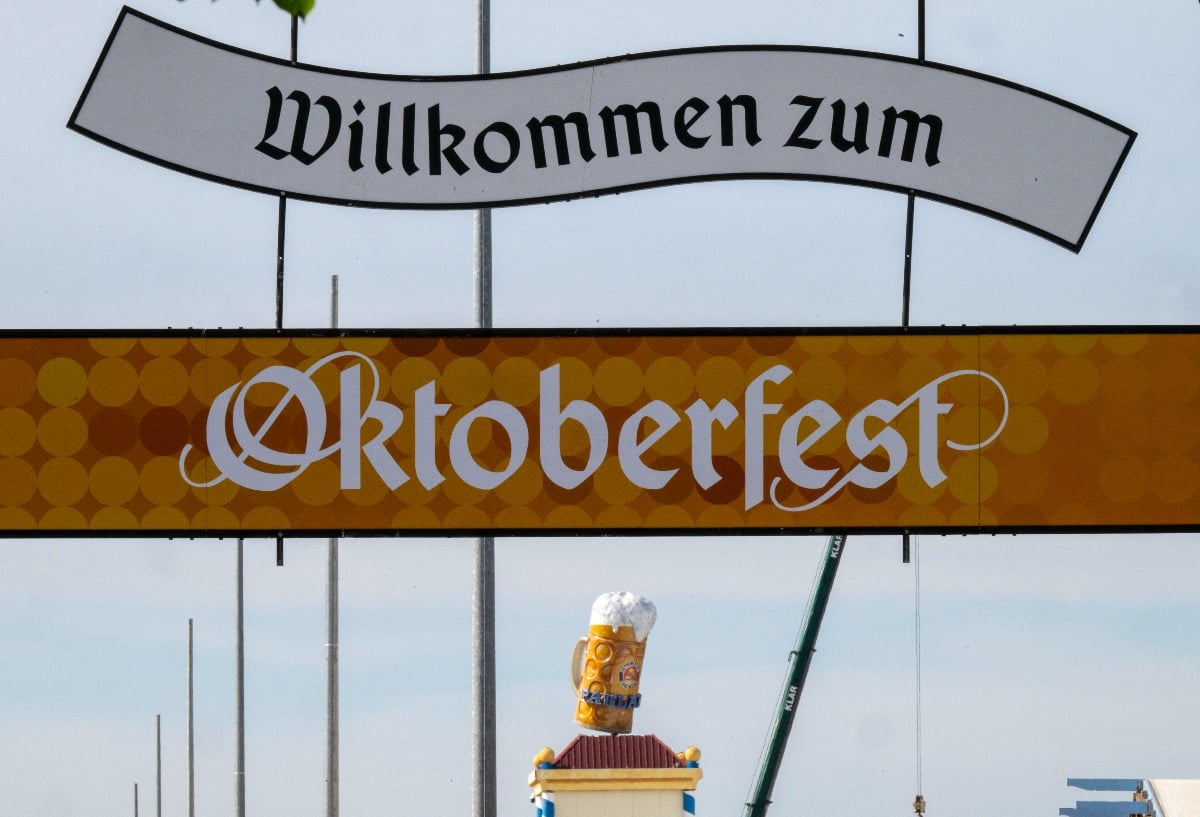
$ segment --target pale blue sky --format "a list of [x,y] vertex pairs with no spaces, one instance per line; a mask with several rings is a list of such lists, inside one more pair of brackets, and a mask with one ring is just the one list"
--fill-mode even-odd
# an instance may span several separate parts
[[[1200,719],[1200,536],[921,537],[923,780],[930,815],[1051,815],[1075,800],[1066,776],[1195,777],[1195,725]],[[1140,134],[1084,249],[1078,255],[994,220],[931,202],[917,202],[912,324],[1200,324],[1200,6],[1186,0],[928,1],[927,58],[1025,84],[1099,112]],[[0,541],[0,800],[13,815],[128,815],[137,781],[144,815],[154,807],[154,714],[163,715],[164,815],[186,814],[185,637],[188,617],[196,623],[197,814],[233,813],[233,543],[229,541]],[[98,145],[64,126],[122,3],[11,0],[0,36],[0,240],[9,287],[0,307],[3,328],[272,326],[276,200],[173,173]],[[636,726],[678,748],[703,749],[700,815],[740,814],[823,544],[823,538],[640,539],[625,543],[583,538],[498,542],[499,815],[528,815],[528,761],[543,744],[561,749],[576,733],[566,664],[596,594],[624,588],[657,602]],[[496,326],[873,326],[899,323],[905,200],[893,193],[827,184],[758,181],[685,186],[494,212]],[[466,813],[469,800],[470,542],[397,539],[342,542],[342,810],[344,814]],[[915,789],[914,566],[902,564],[897,538],[851,538],[771,813],[907,814]],[[493,69],[520,69],[661,48],[754,42],[841,47],[916,55],[916,0],[609,3],[599,7],[542,0],[493,0]],[[326,326],[330,274],[339,274],[342,327],[458,327],[472,323],[471,214],[383,212],[290,204],[285,326]],[[246,543],[248,813],[259,817],[321,814],[324,770],[324,548],[320,540],[289,542],[285,568],[274,567],[274,542]],[[472,70],[473,2],[321,1],[300,35],[301,60],[340,68],[410,74],[463,73]],[[287,54],[287,17],[249,0],[138,0],[135,8],[211,38],[276,56]],[[615,544],[636,556],[606,563],[594,554]]]

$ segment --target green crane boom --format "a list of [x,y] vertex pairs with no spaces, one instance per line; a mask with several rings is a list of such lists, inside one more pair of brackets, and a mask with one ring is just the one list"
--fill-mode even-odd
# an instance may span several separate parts
[[821,570],[810,601],[804,626],[789,657],[790,667],[787,681],[783,689],[757,776],[743,817],[765,817],[800,697],[811,662],[821,624],[846,540],[846,535],[830,536]]

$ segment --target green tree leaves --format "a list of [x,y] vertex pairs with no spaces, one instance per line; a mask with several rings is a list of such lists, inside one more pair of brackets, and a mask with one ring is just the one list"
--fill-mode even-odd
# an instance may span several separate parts
[[274,0],[276,6],[290,13],[303,19],[313,10],[316,0]]
[[[314,9],[316,0],[274,0],[275,5],[286,12],[303,19]],[[261,0],[255,0],[256,4]]]

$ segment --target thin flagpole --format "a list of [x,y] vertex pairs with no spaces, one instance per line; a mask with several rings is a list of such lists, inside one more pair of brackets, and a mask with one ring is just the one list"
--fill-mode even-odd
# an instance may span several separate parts
[[925,46],[925,25],[926,19],[925,4],[925,0],[918,0],[918,60],[923,63],[926,59]]
[[[338,537],[330,537],[328,541],[327,568],[327,600],[326,660],[327,670],[326,684],[327,716],[326,794],[325,811],[326,817],[338,817],[340,807],[339,776],[339,720],[338,697]],[[331,284],[331,328],[338,329],[338,276],[333,274]]]
[[[910,326],[910,315],[913,239],[915,220],[915,191],[909,189],[907,197],[904,261],[901,311],[901,326],[906,329]],[[918,61],[925,62],[925,0],[917,0],[917,23]],[[902,561],[907,564],[911,559],[911,543],[909,534],[905,532],[902,536]]]
[[[913,561],[915,607],[914,624],[916,704],[916,776],[917,792],[913,805],[914,811],[920,817],[927,808],[923,795],[922,766],[921,655],[920,633],[921,627],[920,602],[920,569],[919,542],[915,547],[911,546],[909,533],[903,534],[903,562]],[[903,324],[906,329],[909,324],[909,309],[913,232],[915,216],[915,194],[910,190],[908,195],[905,260],[905,277],[903,302]],[[926,59],[926,42],[925,31],[926,25],[925,0],[917,0],[918,52],[918,61],[923,63]]]
[[245,817],[245,737],[244,718],[245,714],[244,699],[244,622],[243,539],[238,537],[236,552],[236,624],[235,651],[236,655],[235,712],[236,751],[235,770],[235,809],[236,817]]
[[916,779],[918,799],[922,799],[923,785],[923,766],[922,705],[921,650],[920,561],[919,540],[914,544],[913,553],[914,577],[914,642],[915,664],[915,707]]
[[[907,197],[907,209],[905,243],[904,273],[902,299],[902,327],[909,328],[913,239],[915,215],[915,191],[909,189]],[[917,0],[917,27],[918,61],[925,62],[925,0]]]
[[[909,189],[907,196],[907,208],[905,244],[904,272],[902,298],[902,327],[909,328],[913,239],[915,215],[915,191]],[[925,0],[917,0],[917,25],[918,61],[925,62]]]
[[[280,192],[278,200],[277,235],[276,297],[275,329],[279,330],[283,328],[284,286],[285,268],[286,228],[287,198],[286,193]],[[298,61],[298,18],[294,13],[290,18],[290,61],[294,66]],[[276,536],[276,564],[281,567],[284,563],[284,547],[282,534]]]
[[[278,198],[276,273],[275,327],[281,330],[283,323],[285,262],[287,194],[280,191]],[[293,14],[290,21],[290,61],[294,66],[298,60],[298,18]]]
[[[495,612],[495,553],[493,536],[476,538],[474,548],[473,617],[472,730],[473,748],[472,801],[473,817],[496,817]],[[474,268],[476,325],[489,330],[492,326],[492,226],[490,209],[479,209],[474,215]],[[476,74],[490,74],[490,0],[476,0]]]
[[340,797],[339,786],[339,722],[338,697],[338,537],[330,537],[328,541],[326,659],[327,670],[326,687],[327,708],[325,817],[338,817]]
[[195,817],[194,732],[193,634],[193,619],[189,617],[187,629],[187,750],[188,762],[188,817]]

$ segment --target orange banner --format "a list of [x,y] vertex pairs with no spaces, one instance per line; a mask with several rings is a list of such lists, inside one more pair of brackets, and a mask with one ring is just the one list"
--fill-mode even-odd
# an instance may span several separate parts
[[33,334],[0,336],[0,534],[224,535],[657,533],[680,532],[930,531],[1200,529],[1200,335],[1194,331],[1121,329],[1048,333],[1026,330],[875,332],[687,332],[383,334],[160,333],[139,337]]

